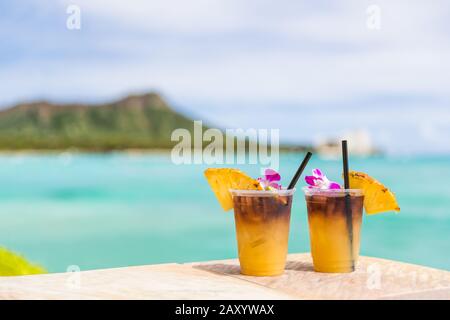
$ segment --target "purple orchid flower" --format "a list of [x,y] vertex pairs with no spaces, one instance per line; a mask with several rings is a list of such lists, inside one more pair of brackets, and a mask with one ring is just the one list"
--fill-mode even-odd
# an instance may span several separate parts
[[322,173],[320,169],[315,169],[312,171],[313,175],[311,176],[306,176],[305,179],[306,182],[309,186],[309,188],[330,189],[341,189],[341,187],[338,183],[331,181]]
[[280,174],[276,171],[272,169],[266,169],[264,178],[258,178],[258,180],[263,189],[273,188],[278,190],[282,188],[281,184],[277,183],[281,180],[281,178]]

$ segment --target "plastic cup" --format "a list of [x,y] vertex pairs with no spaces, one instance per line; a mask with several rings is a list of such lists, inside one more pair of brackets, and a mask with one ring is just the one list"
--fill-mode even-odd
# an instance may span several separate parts
[[290,190],[266,191],[235,190],[231,190],[233,198],[236,230],[239,258],[242,274],[254,276],[274,276],[282,274],[284,271],[287,257],[291,210],[293,196],[295,189]]
[[[357,189],[337,190],[323,190],[305,187],[304,189],[307,207],[310,238],[311,252],[315,271],[327,273],[346,273],[355,271],[355,265],[358,259],[360,246],[360,232],[362,220],[363,203],[364,197],[362,190]],[[346,210],[346,196],[349,197],[349,211]]]

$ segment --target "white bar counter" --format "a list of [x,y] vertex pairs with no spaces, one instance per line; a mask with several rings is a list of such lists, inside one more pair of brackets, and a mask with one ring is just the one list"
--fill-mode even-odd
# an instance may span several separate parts
[[331,274],[317,273],[313,271],[310,253],[289,254],[285,274],[277,277],[254,277],[244,276],[239,273],[239,264],[237,260],[225,260],[183,264],[166,264],[87,271],[76,273],[67,273],[12,277],[0,277],[0,299],[190,299],[357,299],[450,299],[450,272],[426,267],[376,258],[361,257],[355,272],[347,274]]

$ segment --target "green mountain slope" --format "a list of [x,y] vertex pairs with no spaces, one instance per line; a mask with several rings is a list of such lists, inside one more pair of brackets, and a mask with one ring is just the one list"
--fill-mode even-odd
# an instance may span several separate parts
[[56,149],[77,148],[83,150],[95,150],[102,151],[133,148],[170,148],[175,144],[170,141],[172,131],[178,128],[185,128],[192,132],[193,128],[192,120],[174,111],[156,93],[137,96],[129,96],[119,101],[112,103],[92,106],[86,105],[59,105],[42,102],[18,105],[10,109],[0,112],[0,149],[7,150],[34,149]]

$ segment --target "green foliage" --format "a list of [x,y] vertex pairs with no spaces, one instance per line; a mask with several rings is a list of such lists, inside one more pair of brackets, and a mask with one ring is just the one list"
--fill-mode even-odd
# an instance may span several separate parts
[[34,264],[28,261],[22,256],[12,252],[4,248],[0,247],[0,276],[14,276],[25,275],[40,274],[47,273],[43,267]]

